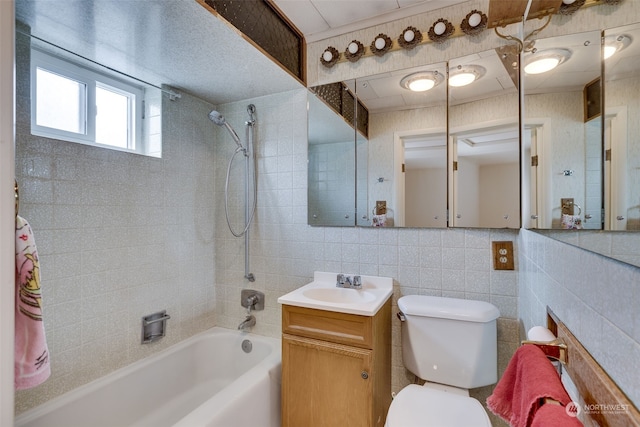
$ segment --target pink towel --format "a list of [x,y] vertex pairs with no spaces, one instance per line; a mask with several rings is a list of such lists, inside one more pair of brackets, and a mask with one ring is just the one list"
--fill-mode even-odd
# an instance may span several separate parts
[[42,304],[38,256],[33,233],[30,226],[26,220],[17,215],[16,220],[16,296],[15,319],[15,389],[19,390],[34,387],[45,381],[50,376],[50,369],[49,354],[45,336],[42,313]]
[[494,390],[492,395],[487,398],[487,406],[491,411],[505,420],[513,427],[530,427],[536,411],[539,407],[541,399],[550,398],[559,402],[564,408],[571,400],[563,386],[555,369],[546,357],[543,351],[534,345],[523,345],[518,348]]
[[560,426],[565,427],[582,427],[583,425],[581,421],[576,418],[575,412],[570,415],[569,414],[565,407],[554,404],[545,404],[535,412],[531,427],[556,427]]

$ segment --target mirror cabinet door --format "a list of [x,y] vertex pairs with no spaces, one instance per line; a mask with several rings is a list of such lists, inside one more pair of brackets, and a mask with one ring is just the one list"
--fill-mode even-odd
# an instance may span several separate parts
[[563,36],[537,39],[522,53],[524,102],[524,120],[523,150],[527,167],[523,168],[527,205],[524,210],[524,224],[525,228],[548,229],[600,229],[602,225],[602,129],[600,77],[601,61],[600,30]]
[[450,210],[449,225],[453,227],[520,228],[520,142],[518,76],[518,52],[511,46],[504,47],[454,59],[449,62],[449,206]]
[[[369,226],[422,227],[447,227],[446,164],[446,63],[441,63],[356,79],[356,90],[358,99],[368,110],[369,116],[367,174],[368,202]],[[358,169],[365,162],[360,160],[360,154],[366,151],[358,149]]]
[[608,230],[640,230],[640,123],[637,119],[640,115],[640,42],[640,23],[604,31],[604,83],[605,103],[604,126],[605,159],[604,166],[604,187],[605,209],[604,228]]
[[355,115],[355,97],[346,84],[340,82],[311,88],[308,94],[308,224],[322,226],[356,226],[356,147],[354,141],[355,134],[353,122]]

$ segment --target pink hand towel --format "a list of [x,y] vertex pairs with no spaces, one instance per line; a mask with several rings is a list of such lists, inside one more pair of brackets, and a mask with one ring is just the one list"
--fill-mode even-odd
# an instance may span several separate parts
[[518,348],[494,390],[492,395],[487,398],[487,406],[491,411],[505,420],[513,427],[530,427],[541,399],[550,398],[559,402],[564,408],[571,400],[561,382],[558,374],[542,350],[534,345],[523,345]]
[[50,375],[50,365],[42,314],[42,303],[38,256],[33,233],[30,226],[26,220],[17,215],[16,220],[16,281],[15,334],[15,389],[19,390],[34,387],[45,381]]
[[575,412],[573,415],[569,415],[565,407],[553,404],[545,404],[535,412],[531,427],[556,427],[560,426],[565,427],[582,427],[583,425],[581,421],[576,418]]

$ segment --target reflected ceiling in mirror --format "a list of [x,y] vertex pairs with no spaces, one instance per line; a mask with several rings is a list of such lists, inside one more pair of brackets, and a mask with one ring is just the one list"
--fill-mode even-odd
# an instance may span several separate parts
[[[591,74],[585,75],[581,81],[575,80],[588,69],[584,64],[564,77],[565,86],[580,90],[579,84],[589,83],[599,75],[600,67],[604,64],[604,84],[602,89],[604,96],[604,147],[600,146],[600,152],[606,153],[599,159],[590,161],[599,165],[604,182],[601,192],[603,199],[603,230],[565,230],[559,229],[535,230],[547,236],[632,265],[640,267],[640,241],[636,227],[640,213],[640,168],[640,122],[631,118],[640,116],[640,43],[640,23],[604,30],[604,51],[606,55],[608,45],[615,45],[618,49],[613,55],[604,60],[591,63]],[[585,159],[584,153],[569,151],[554,154],[580,167]],[[576,40],[575,46],[580,48],[580,39],[584,39],[586,34],[593,34],[590,39],[600,39],[600,30],[595,32],[568,36]],[[531,107],[527,94],[525,98],[525,116]],[[584,109],[571,114],[584,118]],[[576,58],[574,51],[571,58],[558,69],[562,68]],[[571,140],[564,131],[563,144]],[[596,47],[586,46],[598,50],[601,44],[595,43]],[[558,102],[559,98],[552,92],[551,96]],[[536,42],[538,46],[542,44],[541,40]],[[526,91],[528,78],[524,83]],[[560,39],[555,37],[547,42]],[[538,89],[543,96],[545,91]]]
[[[605,30],[604,37],[605,54],[612,54],[604,61],[605,125],[605,217],[604,228],[608,230],[625,231],[640,231],[640,124],[637,119],[640,114],[640,24]],[[613,49],[607,53],[607,48]]]
[[462,77],[459,81],[449,87],[449,163],[449,227],[520,228],[519,149],[519,139],[518,60],[516,51],[509,46],[454,59],[449,62],[449,71],[451,78]]
[[[367,205],[370,218],[367,225],[379,225],[401,227],[447,227],[446,212],[447,207],[446,192],[446,63],[439,63],[426,66],[407,69],[357,79],[355,84],[356,96],[369,110],[369,138],[367,159],[368,171],[366,179],[367,189]],[[375,216],[380,201],[387,205],[385,216]],[[420,83],[425,90],[413,90],[409,87]],[[365,161],[358,152],[358,167]]]
[[[602,119],[599,114],[601,101],[600,90],[600,31],[587,32],[535,40],[523,56],[525,71],[523,77],[525,126],[523,144],[527,164],[532,166],[524,169],[524,188],[526,204],[523,210],[524,226],[528,228],[545,229],[602,229],[601,215],[603,186],[602,175]],[[531,73],[526,71],[537,60],[553,63],[557,66],[544,72]]]

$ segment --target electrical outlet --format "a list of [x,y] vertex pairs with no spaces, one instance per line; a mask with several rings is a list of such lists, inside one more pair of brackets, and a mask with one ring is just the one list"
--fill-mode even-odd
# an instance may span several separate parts
[[494,270],[514,270],[514,264],[513,241],[495,241],[492,242]]

